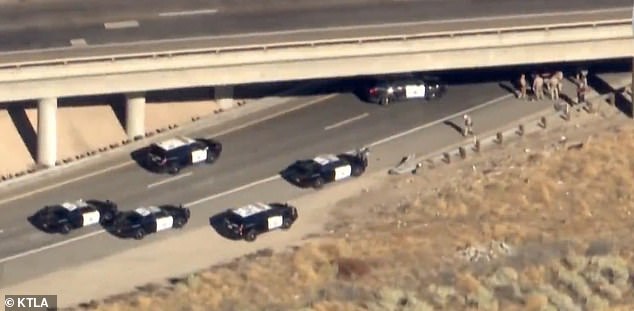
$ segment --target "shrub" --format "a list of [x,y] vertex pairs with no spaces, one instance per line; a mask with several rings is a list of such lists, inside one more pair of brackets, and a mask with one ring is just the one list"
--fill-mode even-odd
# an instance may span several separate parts
[[539,287],[539,291],[546,295],[551,303],[558,309],[556,310],[565,311],[581,311],[580,307],[574,304],[572,298],[562,293],[550,285],[546,284]]
[[450,301],[457,298],[457,293],[454,287],[448,286],[438,286],[432,283],[427,289],[427,290],[431,296],[432,302],[439,307],[444,309]]
[[601,311],[608,310],[610,305],[609,302],[598,295],[591,295],[585,303],[586,310],[599,311]]
[[433,307],[427,303],[418,299],[416,296],[411,293],[399,289],[387,288],[382,288],[376,295],[376,301],[367,304],[368,310],[371,311],[433,311]]
[[370,265],[365,261],[361,259],[355,258],[350,258],[342,257],[334,260],[333,264],[336,268],[337,274],[337,278],[346,280],[355,279],[363,276],[367,274],[371,271]]
[[530,293],[523,299],[523,303],[525,307],[526,311],[542,311],[546,309],[549,305],[548,297],[546,295],[538,293]]
[[569,269],[576,272],[585,269],[589,262],[589,260],[587,257],[574,254],[570,254],[565,257],[564,256],[563,262],[568,268]]
[[585,302],[593,293],[591,288],[589,287],[584,278],[577,274],[566,269],[562,265],[557,265],[553,268],[558,281],[558,282],[567,287],[570,291],[574,293],[576,297]]

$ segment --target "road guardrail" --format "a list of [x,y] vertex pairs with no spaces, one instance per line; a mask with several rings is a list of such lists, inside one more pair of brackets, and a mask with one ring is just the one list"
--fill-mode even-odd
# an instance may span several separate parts
[[409,34],[330,39],[303,41],[282,42],[236,46],[227,46],[191,49],[166,50],[158,52],[124,53],[100,56],[73,57],[36,61],[28,61],[0,64],[0,69],[17,69],[26,67],[51,66],[92,63],[165,58],[170,58],[180,56],[186,56],[210,54],[222,54],[236,52],[261,51],[280,49],[357,44],[379,43],[393,41],[408,41],[420,39],[451,38],[458,38],[467,36],[533,32],[541,30],[545,31],[581,28],[597,28],[605,26],[620,26],[632,24],[632,19],[621,19],[617,20],[604,20],[551,24],[474,29]]

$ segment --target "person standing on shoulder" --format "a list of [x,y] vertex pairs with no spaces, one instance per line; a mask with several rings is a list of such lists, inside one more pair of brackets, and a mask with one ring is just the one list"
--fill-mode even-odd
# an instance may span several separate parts
[[585,96],[587,88],[586,81],[585,79],[581,79],[578,84],[577,93],[577,103],[580,104],[585,104],[586,98],[586,96]]
[[526,79],[525,74],[521,74],[519,81],[519,85],[520,91],[518,95],[518,98],[521,99],[525,99],[527,96],[527,83]]
[[543,99],[544,93],[543,89],[544,83],[544,79],[538,74],[537,74],[534,79],[533,86],[533,93],[534,93],[537,100],[539,100]]
[[463,117],[464,123],[463,132],[463,136],[465,137],[471,135],[473,135],[473,123],[471,118],[469,115],[465,114]]

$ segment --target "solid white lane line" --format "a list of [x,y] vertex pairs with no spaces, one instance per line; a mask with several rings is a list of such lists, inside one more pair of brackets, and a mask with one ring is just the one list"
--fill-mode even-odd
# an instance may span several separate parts
[[117,29],[132,28],[139,27],[139,22],[135,20],[131,20],[127,21],[111,22],[104,23],[104,25],[105,29]]
[[329,130],[346,125],[347,124],[360,120],[369,116],[369,113],[363,113],[363,114],[347,119],[331,125],[325,127],[324,130],[328,131]]
[[483,108],[499,102],[516,95],[512,94],[507,94],[484,103],[458,112],[451,115],[435,121],[428,123],[422,125],[411,129],[379,140],[367,145],[369,147],[373,147],[382,144],[386,143],[399,138],[413,133],[436,125],[442,123],[446,121]]
[[280,175],[276,175],[246,184],[242,186],[229,190],[216,194],[206,197],[200,199],[192,202],[187,203],[182,206],[186,207],[190,207],[212,200],[231,194],[262,184],[276,180],[281,179]]
[[181,179],[192,175],[194,173],[190,171],[191,172],[189,172],[165,179],[148,185],[147,186],[148,189],[167,183]]
[[[434,121],[417,127],[379,140],[369,145],[370,147],[385,143],[440,123],[444,121],[485,107],[496,103],[512,96],[515,96],[512,94],[508,94],[454,114],[441,120]],[[51,249],[55,248],[101,234],[105,232],[105,230],[100,230],[88,234],[52,244],[0,259],[0,264]],[[203,198],[184,204],[185,207],[190,207],[241,191],[258,185],[277,180],[282,178],[278,175],[276,175],[249,183],[242,186]]]
[[[65,185],[109,172],[121,168],[137,163],[132,160],[128,160],[128,161],[121,163],[83,175],[63,181],[52,184],[27,192],[4,199],[0,200],[0,205],[50,190],[58,188]],[[317,103],[322,102],[339,95],[340,94],[331,94],[310,101],[306,103],[294,106],[290,108],[271,115],[248,122],[242,124],[211,135],[211,137],[218,137],[224,135],[252,126],[272,119],[306,107]]]
[[165,12],[164,12],[157,14],[161,17],[172,17],[184,16],[201,15],[215,14],[219,11],[216,9],[202,9],[200,10],[179,11]]

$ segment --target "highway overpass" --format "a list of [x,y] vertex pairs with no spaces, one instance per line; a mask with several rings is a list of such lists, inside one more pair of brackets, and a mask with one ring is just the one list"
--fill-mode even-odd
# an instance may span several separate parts
[[[143,92],[149,90],[207,86],[218,86],[215,93],[224,105],[232,105],[230,85],[234,84],[434,70],[487,67],[505,65],[620,58],[634,55],[634,45],[631,20],[631,7],[593,8],[591,2],[576,1],[584,11],[571,11],[569,2],[566,11],[552,12],[552,7],[541,7],[545,11],[523,14],[509,14],[510,10],[529,5],[511,1],[490,6],[462,1],[448,1],[446,8],[435,2],[416,1],[398,4],[379,1],[366,11],[354,6],[358,14],[341,15],[345,10],[324,9],[312,17],[322,17],[326,23],[320,27],[296,29],[311,19],[294,11],[260,13],[260,18],[241,23],[234,20],[231,24],[236,26],[216,36],[199,38],[146,40],[140,31],[129,31],[138,37],[123,36],[128,43],[106,43],[71,49],[43,43],[36,51],[6,52],[0,55],[0,101],[39,100],[38,117],[38,163],[52,166],[55,161],[55,114],[58,97],[114,93],[128,93],[127,133],[131,137],[142,135],[145,102]],[[144,23],[154,26],[148,29],[169,25],[170,29],[180,29],[172,24],[150,19],[146,21],[126,21],[133,29]],[[363,20],[350,20],[346,17],[366,18],[374,15],[385,17],[373,25],[362,25]],[[190,20],[180,21],[181,28],[190,29],[202,17],[195,17]],[[271,18],[276,16],[285,22],[271,23]],[[10,38],[15,38],[15,34],[30,35],[17,29]],[[250,27],[260,31],[253,33],[233,33],[249,31]],[[224,19],[219,15],[210,19],[216,22]],[[452,18],[452,14],[462,14],[463,18]],[[443,15],[448,19],[434,20]]]

